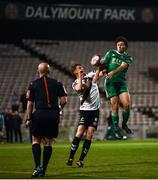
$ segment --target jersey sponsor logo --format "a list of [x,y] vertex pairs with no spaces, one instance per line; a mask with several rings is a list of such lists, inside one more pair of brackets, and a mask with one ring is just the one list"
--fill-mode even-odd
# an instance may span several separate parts
[[122,61],[115,57],[112,57],[112,62],[116,64],[120,65]]

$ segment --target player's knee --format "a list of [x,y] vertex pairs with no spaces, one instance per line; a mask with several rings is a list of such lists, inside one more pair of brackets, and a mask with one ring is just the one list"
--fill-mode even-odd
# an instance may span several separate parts
[[130,107],[129,103],[125,103],[124,105],[123,103],[123,109],[127,111],[129,111]]
[[96,129],[92,128],[88,130],[86,135],[86,139],[91,140],[93,138],[94,130]]
[[52,145],[51,143],[42,144],[46,147],[48,147]]
[[85,126],[80,125],[77,130],[76,135],[76,137],[81,138],[85,130]]
[[83,134],[83,132],[77,132],[75,136],[78,138],[81,138]]
[[39,137],[32,136],[32,144],[40,144],[41,142],[41,138]]
[[86,139],[91,140],[93,138],[93,134],[91,133],[90,135],[90,133],[86,135]]
[[118,105],[113,105],[111,106],[112,110],[113,113],[118,113],[118,109],[119,109]]
[[43,141],[43,145],[46,146],[51,146],[52,144],[52,142],[48,141]]
[[113,101],[112,103],[111,101],[111,106],[113,110],[117,111],[119,107],[119,105],[118,101]]
[[42,141],[44,146],[51,146],[52,144],[52,139],[45,138],[44,137]]

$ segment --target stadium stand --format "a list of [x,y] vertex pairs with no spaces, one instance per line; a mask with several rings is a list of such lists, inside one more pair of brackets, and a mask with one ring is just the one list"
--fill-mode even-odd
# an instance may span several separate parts
[[[0,75],[0,82],[1,86],[0,91],[0,96],[1,98],[0,105],[3,109],[8,108],[10,108],[11,99],[10,99],[13,92],[16,91],[20,96],[20,92],[21,94],[23,90],[26,90],[26,87],[32,79],[36,76],[34,67],[38,64],[38,59],[36,58],[31,57],[28,53],[12,44],[1,44],[0,47],[0,64],[1,68]],[[29,73],[29,78],[28,76]]]
[[[65,85],[68,92],[68,103],[64,109],[60,125],[62,127],[76,127],[79,116],[78,110],[79,106],[79,102],[78,98],[71,88],[71,84],[73,79],[70,73],[71,64],[80,62],[79,63],[85,64],[87,72],[93,68],[89,64],[91,57],[95,54],[105,55],[106,51],[113,48],[113,42],[109,41],[60,41],[23,39],[21,45],[17,44],[0,44],[0,61],[1,71],[0,82],[1,86],[0,93],[0,106],[4,108],[10,107],[11,97],[12,92],[16,90],[19,94],[27,87],[31,80],[37,77],[36,70],[39,61],[43,58],[52,64],[53,71],[52,75]],[[158,42],[130,42],[129,49],[129,53],[134,57],[134,61],[128,72],[128,80],[132,101],[132,109],[129,124],[135,125],[141,124],[152,125],[158,120],[158,82],[154,81],[148,74],[148,70],[149,66],[157,66],[157,60],[158,54],[157,50],[158,46]],[[99,125],[106,125],[106,119],[109,113],[110,109],[109,101],[102,97],[101,111],[101,115]],[[104,79],[101,79],[99,83],[100,88],[103,90],[103,83]]]

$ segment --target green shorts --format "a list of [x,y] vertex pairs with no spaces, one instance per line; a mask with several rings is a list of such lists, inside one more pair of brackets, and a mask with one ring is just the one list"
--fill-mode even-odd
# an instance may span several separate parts
[[128,92],[128,88],[126,83],[127,82],[122,80],[122,81],[115,82],[117,81],[112,81],[109,79],[107,79],[106,81],[105,79],[104,86],[106,94],[106,97],[109,98],[120,95],[120,94],[124,92]]

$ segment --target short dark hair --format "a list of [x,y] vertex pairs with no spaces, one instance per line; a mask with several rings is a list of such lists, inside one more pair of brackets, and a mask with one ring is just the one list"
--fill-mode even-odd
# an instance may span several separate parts
[[115,41],[115,45],[116,44],[120,41],[123,41],[124,42],[126,47],[128,48],[128,40],[123,36],[118,36]]
[[74,71],[75,71],[77,66],[81,66],[81,64],[76,64],[78,63],[74,64],[71,66],[71,72],[74,78],[76,77],[74,73]]

